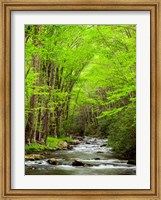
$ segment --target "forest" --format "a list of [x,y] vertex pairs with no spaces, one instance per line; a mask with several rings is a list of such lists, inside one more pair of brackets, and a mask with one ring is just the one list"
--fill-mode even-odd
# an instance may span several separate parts
[[136,25],[25,25],[25,139],[26,149],[30,150],[31,154],[36,146],[43,147],[47,150],[50,146],[50,139],[55,141],[65,137],[67,141],[78,136],[81,137],[104,138],[108,139],[108,144],[118,156],[129,159],[136,159]]

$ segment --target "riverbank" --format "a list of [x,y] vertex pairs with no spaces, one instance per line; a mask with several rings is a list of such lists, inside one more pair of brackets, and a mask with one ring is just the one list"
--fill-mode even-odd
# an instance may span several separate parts
[[39,153],[45,151],[53,151],[62,149],[67,147],[68,145],[68,143],[72,143],[73,139],[68,137],[55,138],[53,137],[48,137],[47,139],[47,143],[46,145],[44,144],[32,143],[29,145],[25,145],[25,154]]

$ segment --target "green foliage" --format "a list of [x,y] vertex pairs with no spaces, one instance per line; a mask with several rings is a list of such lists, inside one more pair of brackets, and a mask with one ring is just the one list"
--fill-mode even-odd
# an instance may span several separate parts
[[130,156],[135,154],[135,138],[136,136],[134,119],[136,118],[135,108],[136,108],[136,25],[25,25],[25,38],[26,42],[25,49],[25,63],[26,67],[25,92],[25,113],[26,135],[26,140],[39,142],[43,139],[48,146],[45,147],[35,143],[25,148],[36,150],[47,148],[54,148],[57,144],[57,139],[49,138],[48,135],[57,137],[75,134],[109,137],[109,143],[119,155]]
[[25,145],[25,152],[28,153],[38,152],[47,151],[54,150],[59,147],[60,149],[61,145],[60,147],[59,143],[64,141],[68,142],[72,142],[73,139],[68,137],[64,137],[58,138],[48,137],[47,140],[47,145],[45,145],[39,144],[35,142],[30,144],[31,145]]
[[99,128],[93,123],[89,123],[86,127],[84,133],[85,131],[85,135],[90,136],[97,136],[97,138],[100,134],[99,133]]
[[113,108],[112,110],[105,111],[101,113],[103,114],[99,116],[96,118],[98,119],[102,118],[106,116],[110,116],[115,115],[122,111],[124,108],[125,107],[121,107],[117,108]]
[[109,138],[108,136],[109,141],[108,144],[112,147],[113,147],[115,151],[119,156],[123,156],[128,159],[131,158],[135,159],[136,157],[136,123],[135,119],[136,111],[135,107],[131,107],[119,113],[119,116],[115,116],[112,120],[112,121],[108,128],[109,134]]
[[36,143],[32,143],[29,145],[25,145],[25,153],[26,153],[41,152],[46,150],[50,150],[50,148],[48,146],[39,144],[35,142]]
[[61,141],[73,142],[71,141],[74,139],[67,137],[61,136],[60,138],[56,138],[50,137],[47,138],[47,142],[50,147],[54,147],[52,146],[56,145]]

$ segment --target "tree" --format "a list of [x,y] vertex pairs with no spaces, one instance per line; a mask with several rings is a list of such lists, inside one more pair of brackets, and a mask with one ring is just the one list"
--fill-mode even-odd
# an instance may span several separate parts
[[[136,30],[135,25],[41,25],[27,25],[25,28],[25,48],[26,54],[25,58],[26,72],[25,107],[26,143],[36,142],[45,143],[48,136],[59,137],[62,135],[75,134],[86,134],[104,137],[108,137],[110,145],[119,153],[126,156],[131,154],[127,152],[135,152],[135,131],[136,87]],[[123,146],[123,141],[128,141],[125,152],[122,150]],[[116,126],[118,131],[116,135]],[[125,122],[129,119],[128,123]]]

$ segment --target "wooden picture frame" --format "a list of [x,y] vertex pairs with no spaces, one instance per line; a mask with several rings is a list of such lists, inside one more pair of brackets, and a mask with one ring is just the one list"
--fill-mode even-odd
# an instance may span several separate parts
[[[29,0],[2,0],[1,5],[1,32],[0,39],[1,43],[0,54],[1,61],[0,86],[0,132],[1,130],[0,139],[0,156],[1,154],[0,165],[1,169],[0,174],[1,183],[0,184],[0,199],[47,199],[51,198],[56,199],[103,199],[150,199],[148,200],[157,199],[161,199],[161,162],[160,164],[161,144],[161,118],[160,114],[161,110],[160,101],[160,87],[161,89],[160,81],[161,77],[160,60],[160,51],[161,47],[160,42],[161,37],[160,30],[160,9],[161,9],[159,0],[141,0],[143,1],[135,0],[124,0],[110,1],[106,0],[98,1],[99,0],[89,1],[82,0],[76,1],[70,1],[60,0],[62,1],[50,0],[46,1],[38,0],[33,1]],[[11,84],[10,65],[11,59],[10,55],[11,41],[10,39],[11,35],[10,29],[11,21],[11,12],[15,10],[23,11],[28,10],[37,10],[41,11],[48,10],[80,10],[91,10],[98,11],[96,10],[137,11],[150,11],[151,15],[151,45],[150,49],[151,53],[150,58],[151,56],[151,164],[151,189],[129,190],[119,190],[115,189],[111,190],[31,190],[25,189],[21,190],[17,189],[11,189],[11,146],[10,148],[11,140]]]

